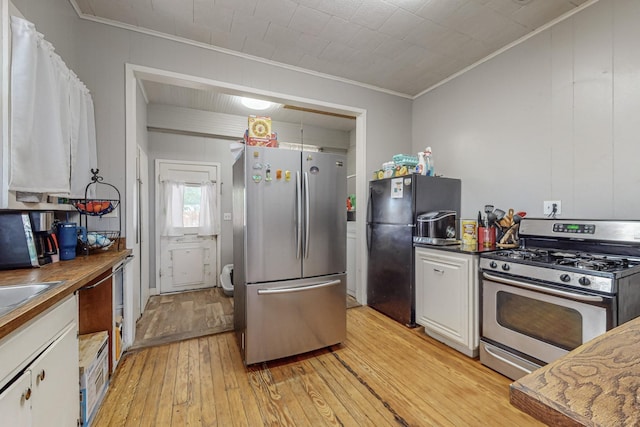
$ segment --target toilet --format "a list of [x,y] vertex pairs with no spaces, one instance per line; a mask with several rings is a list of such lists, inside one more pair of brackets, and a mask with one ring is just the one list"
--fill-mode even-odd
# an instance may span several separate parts
[[233,296],[233,283],[232,279],[233,271],[233,264],[228,264],[224,266],[220,275],[220,279],[224,294],[228,296]]

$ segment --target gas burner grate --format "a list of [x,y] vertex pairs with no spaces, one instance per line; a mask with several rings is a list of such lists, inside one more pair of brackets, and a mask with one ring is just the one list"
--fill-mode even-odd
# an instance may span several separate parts
[[580,253],[573,257],[560,258],[556,262],[557,265],[561,265],[573,267],[586,270],[599,271],[609,271],[621,269],[629,267],[629,260],[625,258],[619,258],[613,259],[605,257],[600,257],[589,254],[580,254]]

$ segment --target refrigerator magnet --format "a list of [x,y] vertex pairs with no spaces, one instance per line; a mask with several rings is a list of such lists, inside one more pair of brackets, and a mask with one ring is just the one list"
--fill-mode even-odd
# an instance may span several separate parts
[[252,176],[253,181],[256,183],[260,183],[262,180],[262,175],[258,174],[256,174]]
[[290,181],[291,177],[291,173],[288,169],[286,172],[285,170],[285,179],[287,182]]
[[277,180],[281,180],[282,178],[282,171],[281,169],[277,169],[276,172],[276,178]]
[[391,197],[394,198],[403,198],[403,178],[396,178],[391,180]]

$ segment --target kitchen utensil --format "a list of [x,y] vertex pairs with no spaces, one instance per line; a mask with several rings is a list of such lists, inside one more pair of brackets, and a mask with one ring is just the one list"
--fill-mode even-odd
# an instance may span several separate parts
[[499,221],[505,216],[506,212],[500,209],[496,209],[492,212],[495,214],[497,220]]
[[487,213],[487,222],[486,226],[490,227],[493,226],[497,219],[495,212],[491,212]]
[[484,206],[484,212],[488,214],[489,213],[494,211],[494,206],[489,204],[488,204]]

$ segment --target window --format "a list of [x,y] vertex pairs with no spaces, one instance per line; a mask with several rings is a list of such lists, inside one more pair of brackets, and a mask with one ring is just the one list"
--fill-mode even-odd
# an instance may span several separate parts
[[196,227],[200,227],[200,218],[202,195],[202,187],[199,185],[186,184],[184,188],[183,203],[183,225],[185,228]]

